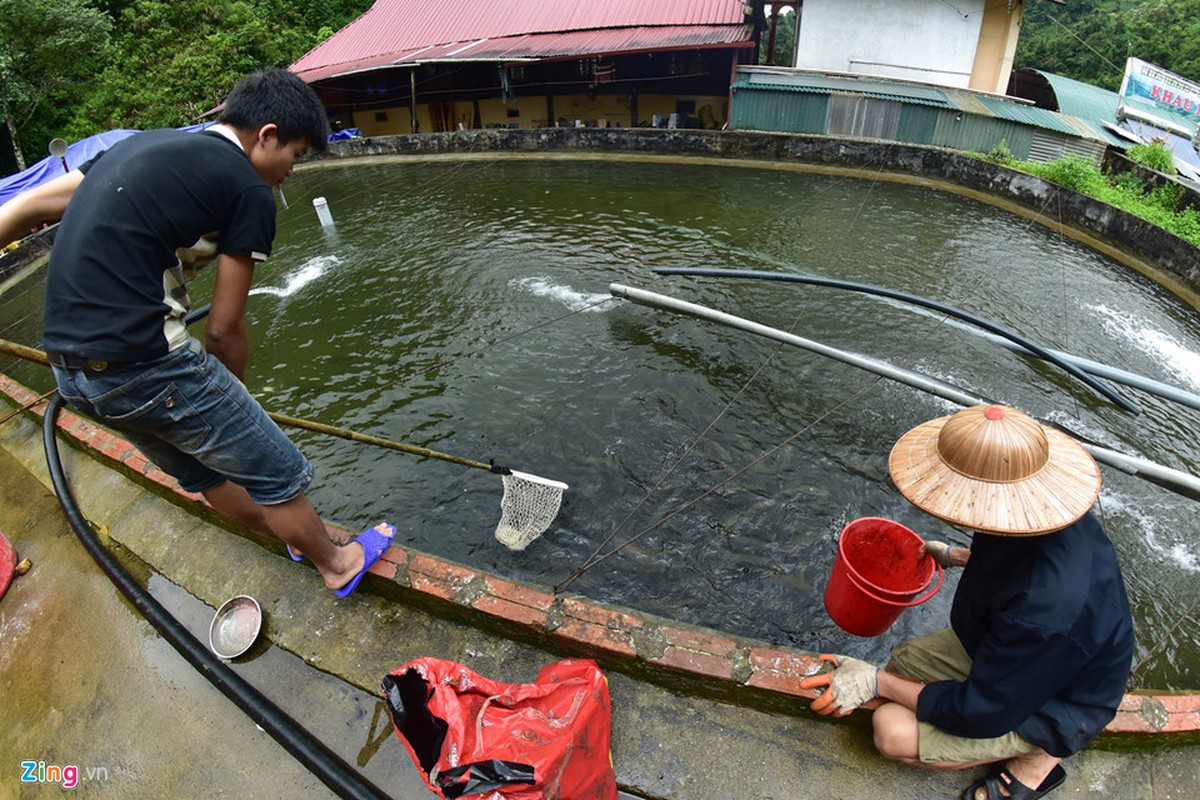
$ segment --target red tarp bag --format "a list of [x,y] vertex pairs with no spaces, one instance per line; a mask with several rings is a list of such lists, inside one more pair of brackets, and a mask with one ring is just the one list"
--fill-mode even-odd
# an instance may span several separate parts
[[461,664],[434,658],[419,658],[386,675],[381,686],[397,734],[419,768],[428,787],[440,797],[452,799],[472,795],[519,800],[616,800],[617,790],[610,752],[611,707],[606,677],[591,659],[570,659],[543,666],[533,684],[508,684],[483,677]]

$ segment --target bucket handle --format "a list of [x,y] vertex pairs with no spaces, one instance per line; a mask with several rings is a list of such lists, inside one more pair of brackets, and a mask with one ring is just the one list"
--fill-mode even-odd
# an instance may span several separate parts
[[866,586],[859,582],[853,571],[847,570],[845,574],[856,587],[871,599],[883,604],[902,607],[912,607],[923,603],[934,596],[940,589],[944,575],[944,571],[940,563],[934,558],[934,563],[938,578],[933,589],[916,599],[908,601],[897,601],[879,597]]

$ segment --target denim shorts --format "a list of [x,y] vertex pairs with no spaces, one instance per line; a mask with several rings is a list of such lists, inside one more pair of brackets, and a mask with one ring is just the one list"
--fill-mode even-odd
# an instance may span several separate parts
[[91,375],[82,370],[53,368],[59,392],[72,407],[121,433],[153,463],[177,479],[184,491],[203,492],[228,480],[245,488],[254,502],[261,505],[281,504],[303,493],[314,477],[313,467],[238,380],[217,358],[210,356],[195,338],[162,357],[125,368]]

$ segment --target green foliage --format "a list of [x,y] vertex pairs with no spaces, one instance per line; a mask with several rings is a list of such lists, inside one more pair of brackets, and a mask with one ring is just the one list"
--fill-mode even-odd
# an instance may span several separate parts
[[1179,208],[1184,190],[1182,185],[1172,181],[1146,191],[1142,180],[1127,174],[1111,175],[1105,173],[1085,159],[1077,156],[1068,156],[1049,163],[1012,161],[1009,166],[1045,179],[1094,198],[1135,215],[1200,247],[1200,213],[1194,208]]
[[1129,148],[1126,155],[1135,162],[1160,172],[1171,174],[1175,174],[1174,157],[1164,143],[1157,141],[1146,143],[1139,143]]
[[[112,128],[144,128],[187,125],[220,103],[237,80],[254,69],[288,65],[369,8],[373,0],[207,0],[197,3],[174,0],[0,0],[0,99],[19,105],[28,121],[23,124],[22,148],[32,161],[45,155],[46,142],[55,135],[74,140]],[[23,62],[38,66],[14,73],[12,53],[30,51]]]
[[[794,60],[794,51],[797,15],[785,7],[786,11],[781,11],[777,18],[776,29],[776,34],[773,65],[792,65]],[[766,22],[767,27],[762,34],[759,58],[759,64],[767,63],[767,51],[769,43],[769,16]]]
[[1027,162],[1019,165],[1021,169],[1068,188],[1095,197],[1105,194],[1110,185],[1103,173],[1087,160],[1078,156],[1067,156],[1050,163]]
[[1003,166],[1011,166],[1016,163],[1016,159],[1008,148],[1004,139],[1003,138],[993,149],[983,156],[984,160]]
[[1178,208],[1183,197],[1183,186],[1177,183],[1171,182],[1157,186],[1146,194],[1146,203],[1168,212],[1175,212]]
[[1025,4],[1024,21],[1015,59],[1016,66],[1035,68],[1115,91],[1119,89],[1127,56],[1133,56],[1151,62],[1191,80],[1200,82],[1200,0],[1073,0],[1064,6],[1048,2],[1029,2]]
[[243,0],[210,0],[202,5],[164,0],[137,0],[121,12],[120,30],[108,52],[108,64],[97,80],[99,91],[92,92],[76,118],[77,128],[146,127],[178,126],[190,123],[221,102],[239,77],[259,67],[286,66],[297,52],[303,52],[311,42],[300,29],[293,11],[271,0],[252,4]]
[[106,16],[83,0],[0,0],[0,116],[12,135],[15,146],[19,147],[23,140],[33,143],[31,149],[40,159],[49,138],[46,134],[47,122],[55,120],[60,103],[71,101],[83,92],[80,84],[95,67],[98,58],[108,39],[111,22]]

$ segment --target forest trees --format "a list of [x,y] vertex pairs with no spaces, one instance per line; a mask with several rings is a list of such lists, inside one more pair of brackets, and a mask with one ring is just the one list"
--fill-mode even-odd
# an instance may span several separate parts
[[[84,0],[0,0],[0,112],[11,143],[16,167],[23,170],[26,165],[21,143],[26,129],[36,130],[38,126],[29,124],[50,101],[73,94],[76,83],[94,70],[107,44],[111,22],[107,16]],[[38,140],[33,149],[44,148],[45,143]]]
[[175,0],[0,0],[0,110],[11,136],[17,169],[44,156],[47,142],[56,135],[71,141],[114,128],[176,127],[190,124],[222,101],[237,80],[253,69],[288,65],[369,8],[372,0],[206,0],[202,4]]
[[[373,0],[86,0],[0,0],[0,175],[44,156],[47,141],[57,135],[72,141],[108,129],[187,125],[221,102],[235,81],[252,69],[289,64],[370,7]],[[1016,58],[1017,67],[1032,67],[1115,90],[1119,87],[1127,55],[1134,55],[1200,83],[1200,0],[1069,0],[1065,6],[1046,0],[1026,0],[1025,19]],[[797,15],[780,15],[774,63],[790,64]]]
[[1034,68],[1116,91],[1120,86],[1127,58],[1131,56],[1150,62],[1196,82],[1200,82],[1200,0],[1071,0],[1064,6],[1042,0],[1027,0],[1024,22],[1016,56],[1016,66]]

